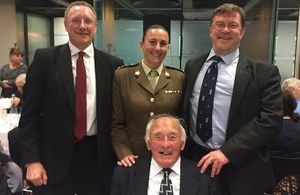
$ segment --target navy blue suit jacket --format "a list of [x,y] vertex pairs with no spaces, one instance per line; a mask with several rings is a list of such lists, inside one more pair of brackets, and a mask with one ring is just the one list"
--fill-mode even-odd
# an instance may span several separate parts
[[[151,158],[145,158],[137,161],[132,167],[121,167],[119,166],[115,167],[112,179],[111,195],[147,195]],[[180,195],[210,195],[212,180],[207,174],[200,174],[199,169],[196,164],[191,161],[181,158],[181,168],[180,191]]]

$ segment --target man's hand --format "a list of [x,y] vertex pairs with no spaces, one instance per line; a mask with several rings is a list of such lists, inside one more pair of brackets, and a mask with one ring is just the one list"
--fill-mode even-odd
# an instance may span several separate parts
[[213,177],[219,174],[223,166],[230,162],[229,161],[227,157],[223,154],[221,150],[217,150],[211,152],[206,155],[199,161],[198,166],[200,169],[201,173],[204,173],[209,166],[211,165],[211,177]]
[[135,159],[138,159],[138,156],[136,155],[129,155],[125,157],[116,163],[120,166],[128,167],[127,166],[131,167],[134,163],[135,165]]
[[40,162],[33,162],[35,163],[31,163],[26,166],[27,168],[27,170],[26,179],[32,183],[36,186],[47,185],[47,182],[48,178],[45,170],[43,166]]

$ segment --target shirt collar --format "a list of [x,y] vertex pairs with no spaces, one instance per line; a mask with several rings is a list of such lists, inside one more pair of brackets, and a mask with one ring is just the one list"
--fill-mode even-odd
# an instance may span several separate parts
[[[232,64],[232,63],[235,59],[239,57],[239,48],[237,48],[237,49],[227,54],[223,55],[219,55],[222,59],[225,64],[228,65]],[[211,60],[212,57],[216,55],[213,49],[212,48],[206,60],[206,62],[210,60]]]
[[[94,48],[92,43],[82,51],[89,57],[93,57],[94,55]],[[77,53],[81,51],[82,50],[80,50],[74,45],[69,41],[69,47],[71,52],[71,56],[73,56],[77,54]]]
[[[150,68],[144,63],[144,58],[141,63],[144,70],[147,76],[151,70],[154,70]],[[157,71],[160,76],[163,68],[163,63],[159,65],[155,70],[157,70]]]
[[[152,174],[155,175],[159,174],[161,172],[163,168],[157,163],[153,157],[151,159],[151,165],[153,169],[153,170]],[[173,166],[170,167],[175,174],[180,175],[180,170],[181,158],[180,156]]]

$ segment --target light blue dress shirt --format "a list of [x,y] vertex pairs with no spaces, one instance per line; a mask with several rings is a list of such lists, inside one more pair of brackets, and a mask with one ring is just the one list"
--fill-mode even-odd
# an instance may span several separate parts
[[221,55],[222,61],[218,63],[218,75],[215,92],[213,105],[212,124],[212,130],[213,134],[211,138],[204,144],[199,137],[196,132],[196,126],[198,106],[199,97],[204,76],[206,71],[212,62],[211,58],[216,55],[212,48],[208,57],[202,67],[197,77],[192,93],[190,100],[190,107],[191,115],[190,122],[190,131],[192,139],[198,144],[210,149],[216,149],[220,148],[225,141],[226,137],[226,133],[231,102],[234,84],[237,66],[239,58],[239,49],[236,50],[226,55]]

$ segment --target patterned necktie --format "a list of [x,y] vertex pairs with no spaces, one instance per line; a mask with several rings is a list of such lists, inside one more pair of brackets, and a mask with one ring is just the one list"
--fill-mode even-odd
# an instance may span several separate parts
[[217,64],[222,60],[222,58],[218,56],[214,56],[212,59],[213,61],[206,71],[202,84],[199,99],[197,116],[196,131],[201,140],[205,143],[206,141],[212,137],[212,121],[213,101],[214,97],[215,89],[218,73],[218,68]]
[[159,195],[173,195],[173,189],[171,180],[169,176],[172,171],[172,169],[168,168],[164,168],[162,171],[164,175],[164,176],[161,182],[160,187]]
[[74,134],[77,141],[80,141],[86,135],[87,127],[87,113],[86,92],[86,74],[83,56],[84,56],[84,52],[80,51],[79,54],[76,65],[76,75],[75,94],[75,98],[76,104],[75,102],[76,119],[75,130]]
[[158,70],[151,70],[149,73],[149,81],[153,90],[155,89],[156,85],[156,77],[160,76],[159,75],[157,71]]

